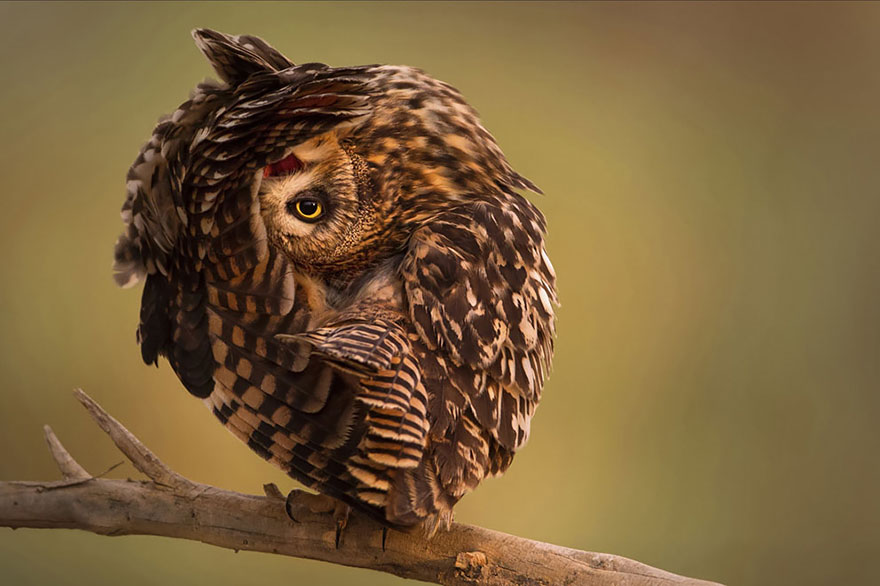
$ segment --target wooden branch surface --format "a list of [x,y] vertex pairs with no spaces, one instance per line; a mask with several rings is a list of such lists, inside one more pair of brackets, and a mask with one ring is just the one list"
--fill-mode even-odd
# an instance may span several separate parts
[[53,482],[0,482],[0,526],[13,527],[81,529],[104,535],[146,534],[188,539],[236,550],[250,550],[318,560],[381,571],[407,578],[442,584],[533,585],[580,584],[592,586],[718,586],[713,583],[672,574],[620,556],[587,552],[538,542],[482,528],[455,523],[449,531],[440,530],[430,539],[421,532],[409,533],[388,530],[383,549],[383,530],[379,524],[355,512],[350,517],[337,549],[333,500],[297,490],[290,502],[293,521],[285,511],[285,499],[273,484],[266,487],[267,496],[246,495],[192,482],[169,469],[134,436],[81,390],[75,391],[78,399],[136,468],[151,478],[147,481],[93,478],[69,455],[48,426],[44,429],[51,453],[65,479]]

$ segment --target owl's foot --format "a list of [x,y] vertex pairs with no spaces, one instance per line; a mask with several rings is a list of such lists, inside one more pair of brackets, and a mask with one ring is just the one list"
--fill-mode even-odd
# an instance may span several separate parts
[[289,518],[296,523],[300,522],[295,515],[294,512],[301,504],[297,502],[298,498],[303,491],[297,489],[293,489],[288,494],[285,500],[285,511]]
[[332,497],[325,495],[312,493],[297,489],[293,489],[287,496],[285,502],[285,511],[291,520],[298,523],[303,516],[307,517],[311,514],[320,514],[325,515],[331,511],[335,526],[335,547],[338,549],[342,543],[343,533],[348,521],[351,511],[351,507]]
[[295,522],[299,522],[307,518],[311,515],[323,515],[334,510],[337,500],[331,497],[322,494],[318,494],[299,489],[293,489],[288,494],[285,500],[285,510],[288,516]]

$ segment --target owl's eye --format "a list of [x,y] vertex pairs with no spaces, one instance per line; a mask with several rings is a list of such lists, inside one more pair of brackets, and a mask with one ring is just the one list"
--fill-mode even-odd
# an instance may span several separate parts
[[263,173],[263,177],[274,177],[288,175],[299,171],[303,166],[302,162],[292,154],[291,154],[281,160],[271,164],[264,168]]
[[324,212],[324,207],[320,201],[314,198],[305,197],[287,203],[288,212],[305,222],[315,222],[323,216]]

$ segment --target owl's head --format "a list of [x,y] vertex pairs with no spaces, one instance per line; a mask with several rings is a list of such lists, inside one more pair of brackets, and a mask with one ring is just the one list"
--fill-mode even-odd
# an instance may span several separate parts
[[317,272],[355,271],[368,265],[374,255],[369,247],[384,225],[382,206],[372,184],[366,164],[349,143],[334,132],[329,132],[288,149],[283,158],[266,166],[258,174],[260,211],[269,238],[299,266]]
[[194,33],[197,43],[226,84],[230,96],[203,131],[208,146],[198,155],[215,163],[241,157],[244,176],[255,184],[267,237],[304,270],[322,273],[354,273],[403,251],[412,232],[441,214],[453,210],[465,210],[479,203],[519,198],[514,189],[538,189],[511,169],[499,147],[458,91],[414,68],[391,66],[332,68],[318,63],[296,66],[264,42],[253,37],[234,37],[200,29]]

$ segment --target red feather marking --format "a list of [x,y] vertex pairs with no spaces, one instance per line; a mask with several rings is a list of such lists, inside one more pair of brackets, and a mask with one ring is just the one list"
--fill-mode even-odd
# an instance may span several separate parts
[[292,154],[291,154],[283,159],[264,168],[263,177],[271,177],[291,174],[299,170],[303,167],[303,163]]

